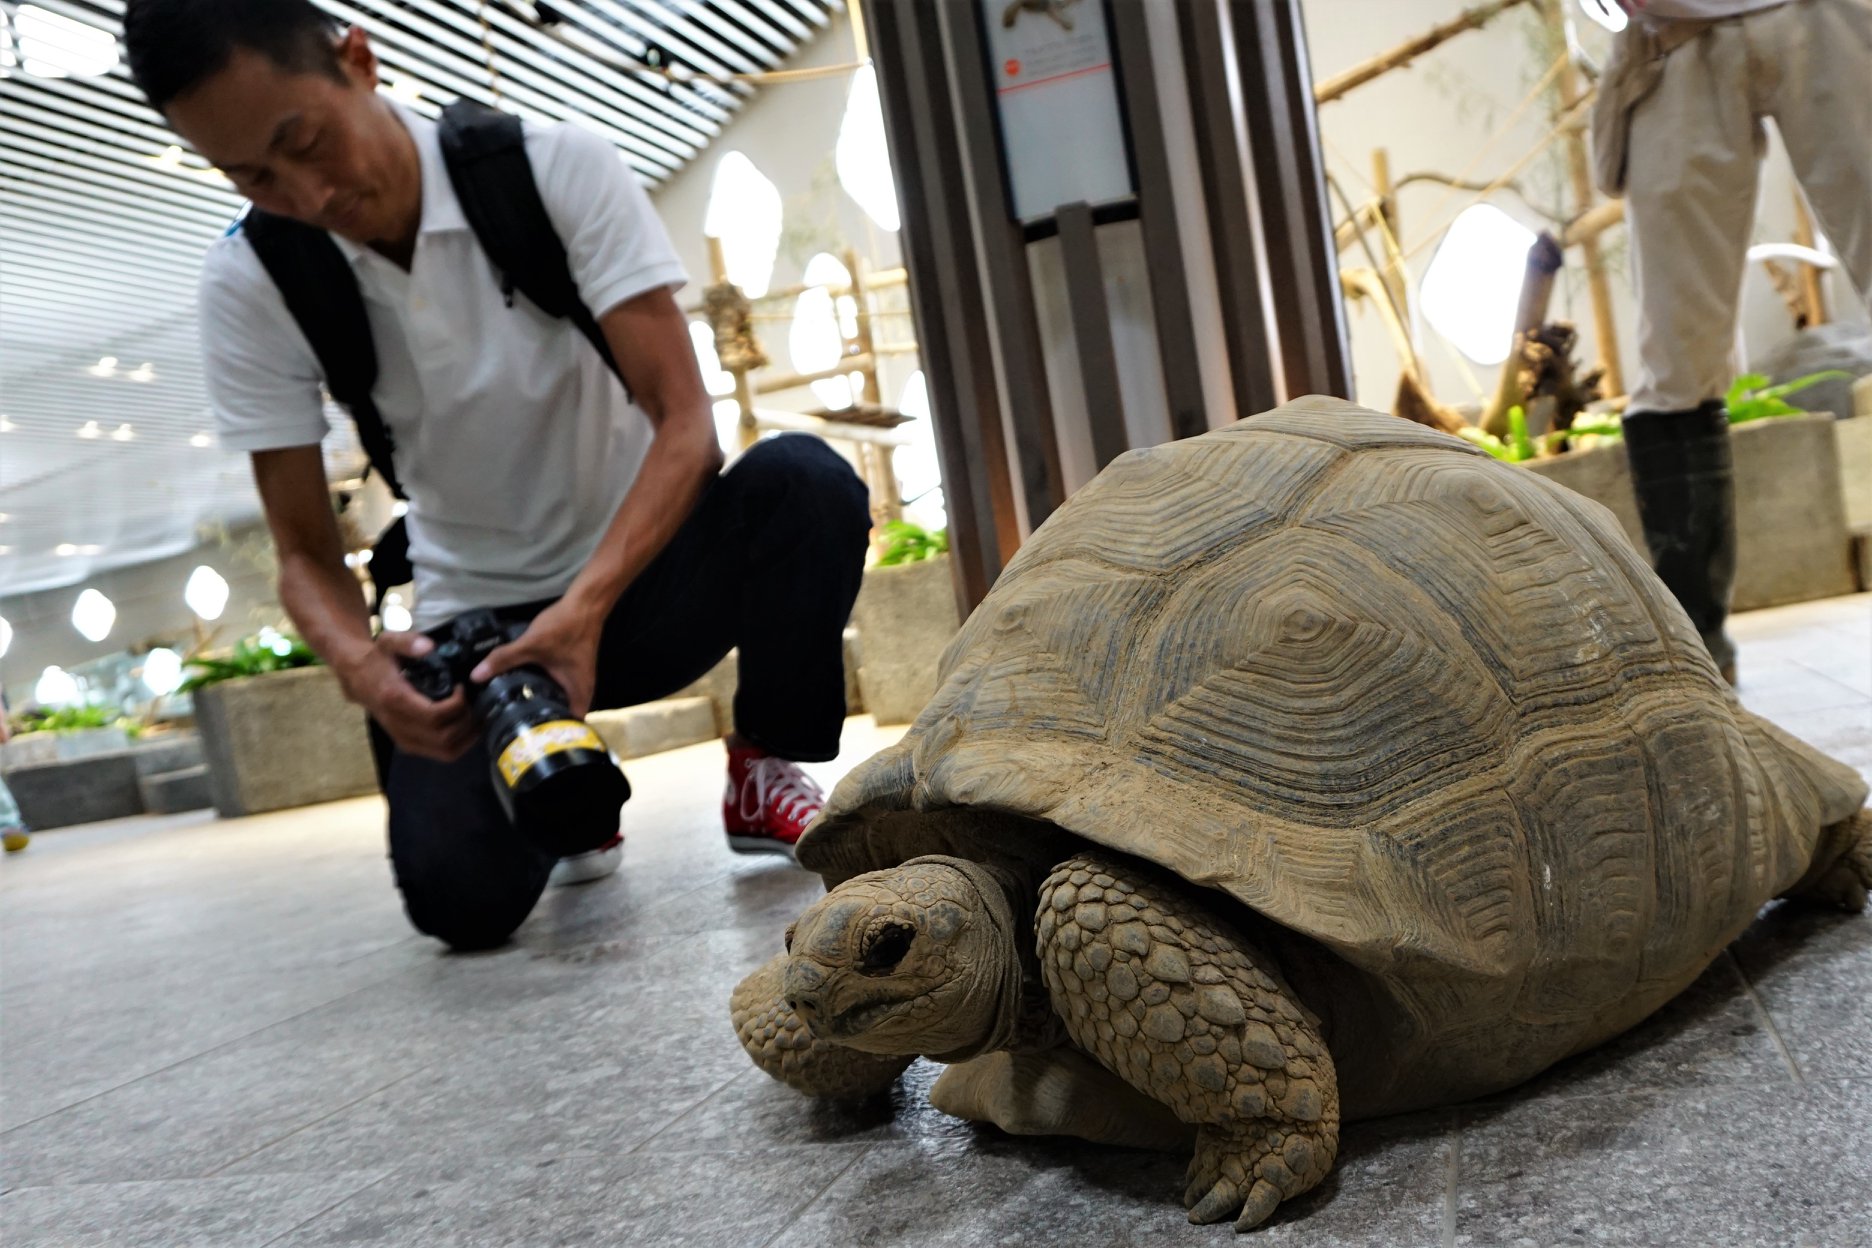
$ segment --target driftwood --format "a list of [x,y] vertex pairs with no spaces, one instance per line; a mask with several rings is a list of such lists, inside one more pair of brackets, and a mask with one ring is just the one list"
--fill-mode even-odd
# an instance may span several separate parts
[[1582,410],[1602,397],[1603,366],[1581,375],[1574,353],[1578,340],[1577,330],[1570,323],[1555,321],[1539,326],[1526,335],[1521,386],[1525,398],[1531,404],[1545,398],[1552,401],[1552,410],[1548,425],[1549,430],[1567,430]]
[[1410,40],[1322,82],[1315,89],[1315,103],[1324,104],[1393,69],[1403,66],[1456,35],[1480,27],[1499,14],[1526,0],[1490,0],[1489,3],[1478,5]]
[[1401,373],[1392,409],[1393,415],[1451,434],[1459,434],[1466,424],[1458,411],[1435,399],[1415,372],[1407,369]]
[[1559,242],[1550,232],[1542,231],[1529,249],[1525,275],[1515,322],[1513,345],[1503,364],[1495,394],[1484,412],[1480,423],[1486,431],[1499,437],[1507,433],[1507,415],[1509,408],[1524,403],[1523,380],[1524,359],[1529,334],[1545,322],[1555,280],[1564,258]]

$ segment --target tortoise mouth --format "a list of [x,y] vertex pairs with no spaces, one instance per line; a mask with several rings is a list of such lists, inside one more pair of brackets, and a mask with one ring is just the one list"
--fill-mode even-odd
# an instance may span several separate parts
[[857,1004],[837,1013],[826,1022],[829,1038],[850,1038],[861,1034],[892,1011],[898,1003],[886,1000]]

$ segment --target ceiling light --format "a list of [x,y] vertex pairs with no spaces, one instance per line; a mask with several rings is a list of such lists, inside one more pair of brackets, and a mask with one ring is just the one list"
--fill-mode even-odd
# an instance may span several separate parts
[[735,388],[735,377],[722,368],[716,348],[714,334],[709,325],[699,320],[692,320],[689,325],[691,340],[707,393],[716,397],[731,395]]
[[128,374],[129,380],[146,383],[154,380],[156,375],[150,362],[144,362]]
[[407,106],[413,106],[421,102],[423,98],[421,85],[400,78],[385,81],[380,88],[383,92]]
[[191,573],[184,590],[185,603],[202,621],[213,621],[219,619],[228,601],[229,587],[225,579],[211,567],[200,565]]
[[60,543],[54,549],[55,556],[64,557],[69,557],[78,554],[78,548],[75,544],[67,543]]
[[173,649],[157,648],[149,652],[144,661],[141,676],[142,681],[152,694],[158,697],[166,696],[174,692],[182,680],[182,659]]
[[0,617],[0,657],[4,657],[9,650],[13,636],[13,630],[11,625],[4,617]]
[[6,513],[0,512],[0,523],[4,523],[10,520],[10,513]]
[[413,628],[413,618],[409,610],[400,600],[396,594],[387,596],[381,617],[383,626],[386,631],[406,632]]
[[116,609],[110,599],[94,588],[88,588],[81,593],[74,605],[71,616],[72,625],[83,637],[94,643],[100,643],[107,638],[116,619]]
[[1623,31],[1630,20],[1625,12],[1615,0],[1580,0],[1580,6],[1593,21],[1613,33]]
[[96,376],[105,377],[114,375],[119,361],[116,357],[107,355],[100,358],[96,364],[88,367],[87,371]]
[[893,232],[900,228],[900,214],[886,139],[875,70],[869,64],[855,72],[835,148],[835,170],[842,186],[880,228]]
[[214,444],[213,437],[204,431],[191,436],[188,443],[193,447],[204,449],[211,448]]
[[10,545],[0,545],[0,555],[4,555],[12,553],[13,547]]
[[40,706],[50,708],[75,704],[79,698],[79,689],[75,678],[57,666],[50,666],[44,670],[34,689],[34,699]]
[[1464,210],[1450,226],[1426,270],[1420,286],[1420,305],[1429,324],[1469,359],[1484,366],[1500,364],[1510,352],[1529,250],[1536,240],[1535,233],[1491,204],[1476,204]]
[[132,440],[135,436],[133,427],[128,423],[123,423],[110,435],[113,440],[122,442]]
[[77,436],[84,439],[96,439],[102,436],[102,431],[97,421],[93,419],[85,422],[77,431]]
[[26,4],[16,10],[14,22],[18,37],[20,58],[27,73],[41,78],[94,77],[109,73],[119,62],[117,40],[111,31],[49,11],[36,5]]
[[11,432],[18,428],[17,424],[4,415],[0,415],[0,433]]
[[704,234],[721,240],[729,280],[751,297],[759,297],[768,292],[782,228],[782,201],[776,185],[761,173],[750,158],[736,149],[723,154],[715,168],[704,224]]

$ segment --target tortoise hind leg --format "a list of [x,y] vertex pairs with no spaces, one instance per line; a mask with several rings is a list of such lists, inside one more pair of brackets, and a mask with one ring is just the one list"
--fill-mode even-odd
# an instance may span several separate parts
[[1235,1218],[1238,1230],[1259,1225],[1284,1200],[1300,1195],[1323,1179],[1336,1156],[1339,1114],[1335,1068],[1311,1017],[1282,983],[1272,963],[1172,883],[1116,857],[1087,854],[1059,865],[1040,890],[1038,933],[1042,975],[1075,1044],[1198,1131],[1185,1199],[1193,1223]]
[[1852,817],[1823,830],[1811,870],[1786,893],[1787,897],[1831,905],[1849,913],[1861,913],[1867,908],[1868,890],[1872,888],[1872,809],[1862,809]]
[[731,995],[731,1016],[738,1038],[754,1063],[768,1075],[807,1095],[835,1099],[855,1099],[879,1093],[889,1088],[915,1057],[869,1054],[816,1040],[783,998],[782,983],[788,955],[782,953],[742,981]]

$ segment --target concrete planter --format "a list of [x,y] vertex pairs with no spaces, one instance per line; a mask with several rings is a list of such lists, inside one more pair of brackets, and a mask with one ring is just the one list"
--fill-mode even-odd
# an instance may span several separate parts
[[[1852,593],[1856,581],[1842,480],[1842,464],[1836,422],[1828,416],[1809,415],[1752,422],[1733,428],[1738,533],[1737,574],[1731,608],[1739,611]],[[1528,468],[1609,507],[1639,551],[1646,550],[1623,446],[1613,444],[1528,464]]]
[[0,746],[0,772],[122,751],[129,749],[130,741],[124,728],[107,727],[66,732],[39,732],[24,734]]
[[944,556],[920,562],[868,570],[853,610],[852,623],[858,633],[858,681],[864,706],[880,724],[910,723],[937,690],[937,673],[942,654],[960,627],[950,559]]
[[194,693],[196,719],[208,768],[210,790],[217,813],[230,818],[373,793],[377,786],[363,710],[344,700],[337,679],[327,667],[310,667],[217,683]]

